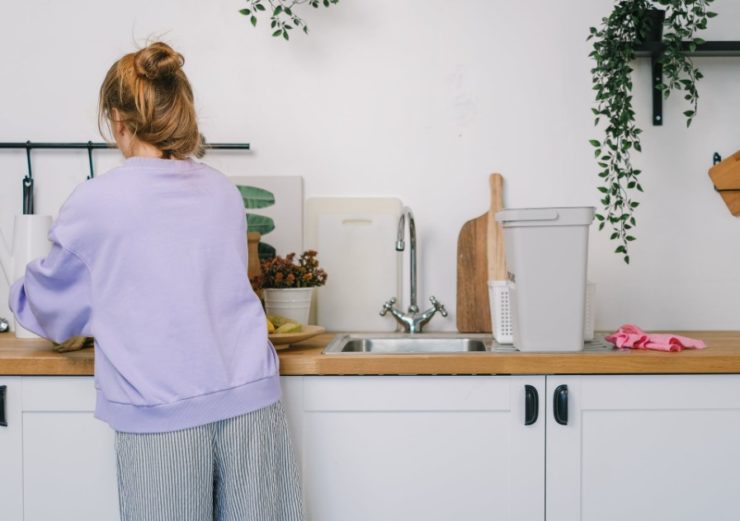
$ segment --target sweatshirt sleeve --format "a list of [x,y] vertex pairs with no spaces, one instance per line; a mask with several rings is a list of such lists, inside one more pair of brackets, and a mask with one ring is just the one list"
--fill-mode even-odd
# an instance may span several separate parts
[[86,264],[73,252],[65,248],[59,240],[53,225],[48,236],[52,244],[51,251],[46,257],[33,260],[27,264],[25,275],[11,285],[9,297],[9,307],[23,327],[47,339],[60,343],[73,336],[92,336],[91,325],[91,284],[90,273]]

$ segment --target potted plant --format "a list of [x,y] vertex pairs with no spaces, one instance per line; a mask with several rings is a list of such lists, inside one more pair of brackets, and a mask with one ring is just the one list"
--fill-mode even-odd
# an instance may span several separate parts
[[281,37],[288,41],[290,32],[295,28],[302,29],[304,33],[308,34],[308,27],[300,16],[292,10],[297,5],[308,3],[312,7],[317,8],[321,5],[328,7],[339,2],[339,0],[247,0],[248,7],[244,8],[239,11],[243,16],[248,16],[252,25],[256,27],[258,16],[265,14],[270,16],[270,24],[273,37]]
[[[608,17],[603,18],[600,28],[591,27],[588,39],[593,39],[593,49],[590,55],[596,63],[591,71],[596,94],[594,107],[595,125],[603,124],[604,136],[601,140],[591,139],[599,169],[601,200],[604,212],[595,214],[601,231],[608,223],[611,229],[611,239],[619,243],[614,252],[622,255],[625,262],[629,263],[629,243],[635,240],[634,229],[637,223],[633,212],[640,204],[633,199],[634,193],[643,191],[639,177],[642,172],[632,164],[631,151],[641,152],[640,137],[641,129],[637,127],[632,102],[632,64],[637,46],[649,40],[650,34],[660,39],[660,23],[663,25],[663,50],[660,58],[663,68],[663,81],[654,87],[660,90],[666,99],[672,91],[682,91],[690,108],[684,112],[688,127],[696,113],[698,101],[697,82],[702,76],[685,50],[693,51],[704,41],[694,35],[706,28],[708,19],[717,15],[707,9],[713,0],[618,0]],[[663,16],[655,12],[657,8],[664,8]]]
[[285,258],[278,256],[261,262],[261,274],[254,283],[262,289],[266,311],[268,315],[275,315],[288,318],[300,324],[307,324],[314,288],[325,285],[327,278],[327,274],[319,265],[316,251],[308,250],[301,254],[296,264],[295,260],[296,254],[291,252]]

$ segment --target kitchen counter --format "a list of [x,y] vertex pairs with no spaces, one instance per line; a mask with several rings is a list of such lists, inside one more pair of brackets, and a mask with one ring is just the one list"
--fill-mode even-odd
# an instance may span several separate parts
[[[364,354],[321,355],[321,351],[335,335],[326,333],[279,351],[281,375],[301,375],[456,374],[644,374],[740,373],[740,331],[690,331],[679,333],[704,340],[708,347],[703,350],[686,350],[676,353],[636,350],[617,350],[574,353],[529,353],[511,352],[444,354],[394,354],[390,355]],[[43,339],[18,339],[12,334],[0,334],[0,375],[93,375],[94,355],[92,349],[63,353],[53,352],[51,343]]]

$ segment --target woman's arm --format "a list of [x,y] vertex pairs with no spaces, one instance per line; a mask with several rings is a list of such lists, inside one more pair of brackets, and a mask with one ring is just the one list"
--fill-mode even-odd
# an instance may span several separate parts
[[84,262],[73,252],[64,247],[60,242],[53,226],[48,237],[52,244],[51,252],[44,258],[35,259],[27,264],[25,276],[11,284],[9,299],[9,307],[23,327],[45,338],[61,343],[73,336],[92,336],[91,325],[91,287],[90,272]]

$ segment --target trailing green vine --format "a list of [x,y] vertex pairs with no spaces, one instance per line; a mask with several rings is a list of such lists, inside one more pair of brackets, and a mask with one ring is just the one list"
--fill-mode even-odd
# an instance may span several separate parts
[[618,0],[608,17],[603,18],[600,28],[591,27],[588,39],[594,41],[590,55],[596,63],[591,70],[596,103],[592,109],[595,126],[604,121],[604,139],[591,141],[599,169],[602,212],[596,214],[599,231],[609,224],[611,231],[610,239],[619,242],[614,252],[622,255],[625,262],[630,263],[629,244],[636,239],[634,232],[637,223],[634,213],[640,202],[633,199],[635,192],[643,192],[640,182],[641,171],[632,165],[631,151],[641,152],[640,135],[643,131],[635,124],[635,114],[632,103],[632,67],[636,46],[645,41],[652,27],[651,8],[665,7],[665,49],[661,58],[664,74],[663,83],[656,86],[666,99],[672,91],[682,91],[691,108],[684,112],[689,126],[696,113],[698,101],[696,83],[702,76],[687,54],[683,42],[687,42],[688,51],[693,51],[702,40],[694,36],[696,32],[707,27],[707,19],[717,15],[707,10],[711,0]]
[[302,29],[304,33],[308,34],[308,27],[300,16],[294,12],[294,7],[303,4],[307,4],[312,7],[318,8],[322,5],[327,8],[336,3],[340,0],[247,0],[248,7],[244,8],[239,11],[243,16],[248,16],[251,24],[256,27],[258,20],[258,16],[269,15],[270,19],[270,25],[273,37],[282,37],[288,41],[290,37],[290,32],[294,29]]

